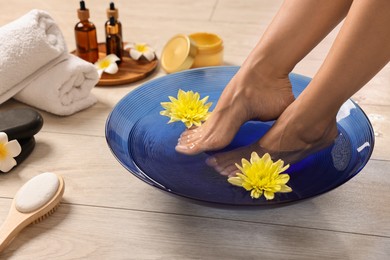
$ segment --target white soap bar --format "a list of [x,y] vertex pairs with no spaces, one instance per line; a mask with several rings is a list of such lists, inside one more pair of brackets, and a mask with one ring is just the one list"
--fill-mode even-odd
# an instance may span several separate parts
[[20,212],[25,213],[29,213],[34,211],[40,208],[44,205],[51,200],[56,193],[60,184],[58,177],[54,173],[47,172],[36,176],[31,179],[22,186],[17,193],[15,199],[15,203],[16,209]]

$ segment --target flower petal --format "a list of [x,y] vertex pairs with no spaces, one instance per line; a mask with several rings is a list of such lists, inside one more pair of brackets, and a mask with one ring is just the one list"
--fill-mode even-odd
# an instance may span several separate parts
[[4,143],[8,142],[8,137],[6,133],[4,132],[0,132],[0,143]]
[[208,101],[209,96],[204,97],[203,99],[199,100],[204,104]]
[[232,185],[239,186],[241,187],[242,185],[242,179],[238,177],[229,177],[228,180],[228,182],[232,184]]
[[280,168],[279,173],[281,173],[287,170],[290,166],[288,163],[287,165],[285,165],[281,170]]
[[5,146],[8,152],[11,157],[15,157],[19,155],[20,154],[22,150],[20,145],[18,141],[16,140],[11,140],[11,141],[5,144]]
[[243,168],[238,164],[236,162],[235,166],[239,169],[239,171],[243,172]]
[[271,200],[274,199],[274,193],[270,191],[264,191],[264,195],[267,200]]
[[243,181],[242,186],[245,190],[250,191],[254,189],[254,188],[253,184],[245,181]]
[[116,62],[111,63],[105,70],[104,68],[104,72],[111,74],[114,74],[118,72],[118,64],[117,66]]
[[150,61],[154,60],[155,56],[155,53],[152,51],[149,50],[145,52],[144,51],[143,56],[149,61]]
[[100,79],[100,77],[101,77],[103,73],[103,69],[97,69],[97,71]]
[[[252,164],[260,160],[260,159],[259,155],[255,152],[252,152],[251,154],[251,158],[250,160]],[[264,159],[265,154],[263,157]]]
[[257,199],[260,198],[261,194],[262,196],[262,191],[260,190],[254,189],[250,192],[252,193],[250,194],[253,199]]
[[134,49],[130,49],[129,53],[131,58],[135,60],[138,60],[142,55],[142,53]]
[[17,164],[15,159],[11,157],[7,157],[6,159],[5,157],[5,160],[0,161],[0,171],[4,172],[8,172],[9,171]]
[[279,192],[283,193],[287,193],[292,191],[292,188],[286,185],[282,185],[280,191]]
[[114,54],[111,54],[107,55],[104,59],[108,60],[110,63],[113,63],[117,61],[120,61],[120,58]]

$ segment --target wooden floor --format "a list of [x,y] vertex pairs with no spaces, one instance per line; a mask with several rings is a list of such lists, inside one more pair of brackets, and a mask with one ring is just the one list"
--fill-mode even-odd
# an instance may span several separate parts
[[[390,66],[387,66],[354,97],[371,119],[376,132],[376,146],[371,160],[360,174],[344,185],[326,194],[297,204],[271,209],[259,209],[227,208],[210,205],[203,205],[164,193],[142,182],[124,169],[112,155],[106,143],[104,131],[106,118],[117,102],[125,95],[139,86],[142,82],[119,87],[97,87],[92,91],[99,101],[95,106],[69,117],[58,117],[41,111],[45,122],[42,130],[36,137],[36,148],[27,160],[9,173],[0,175],[0,223],[5,219],[12,199],[21,185],[34,176],[45,171],[51,171],[63,176],[66,183],[64,201],[55,214],[38,224],[32,225],[24,229],[0,257],[6,259],[365,259],[390,259],[390,180],[389,176],[390,160]],[[140,1],[116,0],[124,30],[124,40],[149,43],[156,48],[158,56],[167,41],[176,34],[203,31],[218,33],[223,39],[225,44],[225,64],[230,65],[240,65],[254,46],[280,5],[281,0],[164,0],[146,0]],[[21,0],[6,1],[0,0],[0,25],[4,25],[34,8],[47,10],[60,26],[70,50],[75,48],[73,27],[77,21],[76,12],[78,1],[44,0],[25,1]],[[293,71],[312,77],[320,65],[337,33],[338,27],[317,46]],[[98,28],[98,40],[103,41],[103,25],[106,19],[105,12],[109,1],[96,0],[85,2],[91,13],[91,19]],[[0,106],[0,111],[26,105],[11,100]],[[159,68],[149,79],[156,78],[166,74]]]

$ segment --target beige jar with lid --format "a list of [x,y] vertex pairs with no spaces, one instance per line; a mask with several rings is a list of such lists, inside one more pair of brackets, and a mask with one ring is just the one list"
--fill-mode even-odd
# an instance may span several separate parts
[[171,73],[193,68],[213,66],[218,66],[223,64],[223,41],[218,35],[204,32],[199,32],[188,35],[179,34],[170,39],[164,47],[161,57],[161,64],[163,68],[167,73]]
[[211,66],[217,66],[222,65],[223,61],[223,41],[218,35],[204,32],[198,32],[200,33],[195,33],[188,35],[195,43],[197,47],[198,51],[193,64],[192,63],[192,68],[204,67]]

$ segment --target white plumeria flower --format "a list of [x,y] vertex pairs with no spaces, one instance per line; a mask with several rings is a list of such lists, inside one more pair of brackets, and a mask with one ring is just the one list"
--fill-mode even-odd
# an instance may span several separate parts
[[11,170],[17,163],[14,157],[18,156],[21,152],[22,150],[20,145],[18,141],[16,140],[12,140],[8,142],[8,137],[6,133],[2,132],[0,132],[0,171],[5,172],[7,172]]
[[118,69],[118,66],[116,62],[120,60],[119,57],[114,54],[110,54],[105,57],[101,59],[100,59],[94,64],[98,72],[100,78],[103,72],[105,72],[110,74],[114,74],[117,73]]
[[130,43],[125,46],[125,49],[129,49],[129,53],[131,58],[135,60],[139,60],[142,56],[146,58],[149,62],[150,61],[154,60],[155,56],[155,50],[145,43]]

